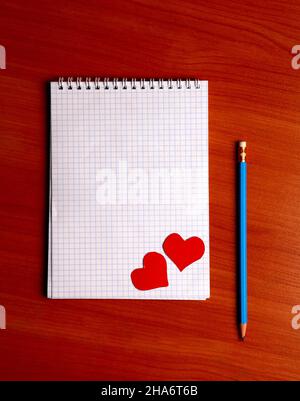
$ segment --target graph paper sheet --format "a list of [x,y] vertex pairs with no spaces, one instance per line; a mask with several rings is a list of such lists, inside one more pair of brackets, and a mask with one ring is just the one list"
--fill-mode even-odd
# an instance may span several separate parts
[[[141,85],[128,85],[126,90],[120,85],[114,90],[111,81],[108,89],[91,85],[90,90],[83,84],[79,90],[74,82],[69,85],[73,88],[69,90],[65,82],[61,89],[57,82],[51,82],[51,148],[50,181],[48,298],[188,299],[199,300],[209,298],[209,205],[208,180],[208,81],[200,81],[198,88],[192,80],[190,88],[184,85],[179,89],[174,80],[172,87],[160,88],[156,81],[153,89],[147,81],[144,90]],[[181,271],[176,266],[164,253],[162,246],[165,239],[170,233],[178,233],[185,239],[194,236],[200,237],[205,243],[205,252],[202,258]],[[157,252],[165,256],[169,286],[143,291],[134,287],[131,278],[131,271],[143,267],[143,256],[149,252]]]

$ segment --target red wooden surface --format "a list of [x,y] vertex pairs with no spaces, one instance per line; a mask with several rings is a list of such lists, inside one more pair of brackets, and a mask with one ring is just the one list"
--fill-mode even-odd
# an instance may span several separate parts
[[[0,330],[0,379],[300,379],[300,332],[291,328],[291,306],[300,303],[300,176],[299,136],[300,72],[291,68],[291,47],[300,42],[300,1],[178,1],[141,0],[129,1],[39,1],[2,0],[0,4],[0,43],[7,49],[7,70],[0,70],[0,171],[1,177],[0,302],[7,310],[7,330]],[[162,77],[196,77],[209,80],[210,133],[211,298],[208,302],[118,301],[99,301],[47,300],[43,295],[43,282],[46,268],[45,261],[47,138],[46,96],[45,83],[51,78],[71,75],[75,76]],[[234,142],[241,138],[249,141],[249,327],[246,343],[239,342],[236,324],[235,162]]]

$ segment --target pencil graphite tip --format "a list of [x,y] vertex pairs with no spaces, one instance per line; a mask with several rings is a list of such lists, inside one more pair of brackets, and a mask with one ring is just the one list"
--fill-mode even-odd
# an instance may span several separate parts
[[241,333],[241,337],[243,341],[245,340],[247,327],[247,323],[242,323],[240,326]]

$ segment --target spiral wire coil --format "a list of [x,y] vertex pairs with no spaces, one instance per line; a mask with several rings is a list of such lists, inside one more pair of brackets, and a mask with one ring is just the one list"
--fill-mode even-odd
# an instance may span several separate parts
[[129,88],[134,89],[140,88],[141,89],[166,89],[164,88],[173,89],[175,88],[180,89],[184,88],[191,89],[193,84],[196,89],[200,89],[200,80],[196,79],[153,79],[155,78],[147,79],[143,78],[139,79],[134,78],[130,79],[124,78],[120,79],[116,78],[111,79],[109,78],[101,78],[97,77],[93,79],[89,77],[84,78],[78,77],[77,78],[69,77],[65,80],[62,76],[58,80],[58,86],[61,90],[65,88],[70,90],[75,89],[79,90],[84,89],[88,90],[94,88],[98,90],[102,89],[106,90],[111,89],[117,90],[118,89],[123,89],[125,90]]

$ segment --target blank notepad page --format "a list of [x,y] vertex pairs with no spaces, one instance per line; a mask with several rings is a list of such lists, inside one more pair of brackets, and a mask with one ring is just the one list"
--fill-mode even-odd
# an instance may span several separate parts
[[[208,184],[208,86],[206,81],[100,81],[70,81],[51,82],[51,152],[50,175],[49,252],[48,298],[116,298],[139,299],[205,299],[209,297],[209,207]],[[196,236],[203,240],[206,250],[201,258],[181,271],[163,250],[163,242],[171,233],[178,233],[184,239]],[[156,252],[164,256],[167,266],[168,286],[147,290],[140,290],[134,286],[131,275],[132,271],[143,267],[143,258],[149,252]]]

